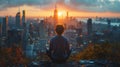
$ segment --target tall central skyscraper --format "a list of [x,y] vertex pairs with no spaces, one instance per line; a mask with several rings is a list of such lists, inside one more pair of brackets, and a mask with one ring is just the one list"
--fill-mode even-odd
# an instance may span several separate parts
[[16,15],[16,26],[17,28],[21,28],[22,23],[21,22],[21,15],[19,11]]
[[57,6],[55,4],[54,16],[55,26],[58,22],[58,13]]

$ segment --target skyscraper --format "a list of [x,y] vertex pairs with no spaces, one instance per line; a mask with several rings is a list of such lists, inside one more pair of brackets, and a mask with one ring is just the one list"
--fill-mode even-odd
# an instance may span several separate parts
[[58,13],[57,6],[55,4],[54,16],[55,26],[58,22]]
[[109,19],[107,19],[108,27],[109,30],[111,27],[111,20]]
[[17,28],[21,28],[21,24],[22,26],[21,21],[21,15],[19,11],[16,15],[16,26]]
[[25,10],[23,10],[22,21],[22,26],[25,22]]
[[67,15],[66,17],[68,20],[69,14],[69,12],[67,10],[66,15]]
[[0,21],[0,45],[1,47],[2,37],[2,23]]
[[0,22],[0,37],[2,34],[2,22]]
[[88,35],[91,35],[92,33],[92,19],[90,17],[87,21],[87,31]]
[[29,28],[29,32],[31,37],[35,36],[33,35],[34,29],[34,25],[31,23],[30,22]]
[[7,16],[3,18],[2,29],[2,36],[7,36],[8,24],[8,16]]
[[27,29],[27,24],[25,22],[25,10],[23,10],[22,15],[22,25],[23,31],[22,42],[22,46],[24,52],[26,48],[26,46],[28,43],[28,42]]
[[78,25],[77,26],[76,31],[78,35],[78,36],[82,34],[82,23],[80,22],[76,24]]
[[39,31],[40,29],[40,37],[41,39],[45,38],[45,24],[44,20],[41,20],[39,24],[39,29],[40,27]]
[[24,52],[26,48],[26,46],[28,43],[28,33],[27,24],[25,23],[23,23],[23,30],[22,43],[22,47]]

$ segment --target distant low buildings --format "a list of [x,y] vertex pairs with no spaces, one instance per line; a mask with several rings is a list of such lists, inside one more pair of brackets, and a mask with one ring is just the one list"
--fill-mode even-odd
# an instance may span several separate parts
[[22,33],[21,35],[22,31],[23,30],[15,29],[11,29],[13,30],[8,30],[8,34],[6,42],[7,42],[7,46],[10,47],[14,44],[17,45],[21,45],[22,41]]

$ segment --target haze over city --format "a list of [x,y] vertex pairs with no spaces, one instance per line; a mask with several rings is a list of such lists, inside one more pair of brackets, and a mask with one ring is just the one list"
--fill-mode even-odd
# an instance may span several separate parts
[[119,9],[120,4],[120,0],[0,0],[0,67],[120,67],[120,7]]
[[120,4],[120,0],[0,0],[0,16],[4,16],[7,15],[11,16],[15,16],[16,12],[21,11],[25,9],[26,11],[26,16],[29,17],[40,17],[53,16],[53,13],[55,5],[57,5],[58,9],[58,13],[64,15],[62,16],[66,16],[66,14],[67,10],[69,12],[69,16],[77,16],[81,17],[79,16],[86,17],[97,17],[95,16],[102,17],[120,17],[120,10],[119,8]]

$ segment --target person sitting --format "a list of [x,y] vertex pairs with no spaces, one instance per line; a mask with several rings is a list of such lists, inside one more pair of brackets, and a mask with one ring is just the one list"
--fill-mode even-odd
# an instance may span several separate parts
[[60,63],[67,62],[65,61],[69,58],[71,51],[69,47],[69,45],[68,41],[64,36],[63,38],[62,34],[64,31],[64,27],[61,25],[57,25],[55,30],[57,34],[55,37],[50,40],[50,46],[48,51],[47,49],[47,53],[49,57],[50,57],[53,62]]

